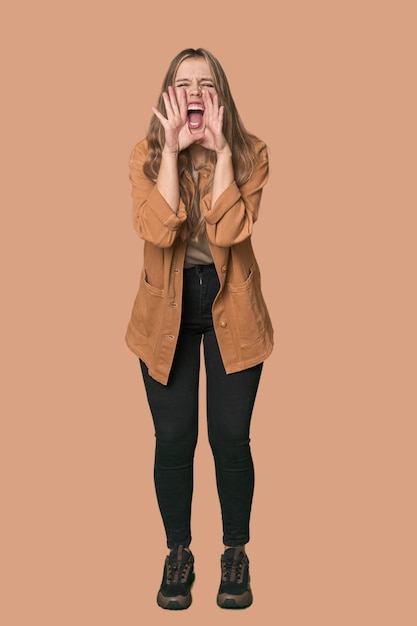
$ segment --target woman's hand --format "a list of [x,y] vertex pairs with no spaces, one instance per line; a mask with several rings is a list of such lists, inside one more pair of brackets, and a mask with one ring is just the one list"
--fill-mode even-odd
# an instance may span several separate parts
[[198,141],[205,148],[214,151],[218,154],[220,154],[226,151],[231,152],[222,130],[223,124],[224,106],[219,106],[219,103],[217,94],[212,95],[207,91],[203,91],[203,100],[205,109],[204,114],[204,137]]
[[152,111],[156,115],[163,126],[165,131],[165,143],[164,150],[173,153],[177,153],[185,149],[193,143],[198,142],[204,137],[204,131],[191,133],[188,125],[186,91],[182,88],[175,90],[172,86],[168,86],[168,92],[163,92],[163,97],[166,109],[167,117],[165,117],[156,107],[152,107]]

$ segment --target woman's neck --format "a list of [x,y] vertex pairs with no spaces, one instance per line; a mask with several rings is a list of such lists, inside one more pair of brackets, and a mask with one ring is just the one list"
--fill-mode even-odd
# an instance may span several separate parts
[[200,167],[206,164],[208,159],[208,152],[205,148],[198,144],[192,144],[189,148],[190,154],[194,168]]

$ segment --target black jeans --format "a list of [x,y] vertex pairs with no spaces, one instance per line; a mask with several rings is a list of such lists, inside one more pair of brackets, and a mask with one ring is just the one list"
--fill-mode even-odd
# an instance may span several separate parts
[[214,265],[203,265],[184,270],[183,310],[180,335],[167,387],[149,377],[146,365],[141,361],[142,372],[155,428],[156,442],[154,475],[157,497],[166,533],[168,547],[173,550],[180,544],[187,546],[191,543],[190,521],[193,486],[193,462],[198,433],[198,392],[200,365],[200,346],[203,339],[206,374],[208,435],[215,462],[217,486],[222,514],[224,544],[230,546],[243,545],[249,541],[249,524],[254,484],[254,471],[250,447],[249,431],[252,412],[263,364],[232,374],[226,375],[213,326],[211,310],[213,301],[219,289],[219,282]]

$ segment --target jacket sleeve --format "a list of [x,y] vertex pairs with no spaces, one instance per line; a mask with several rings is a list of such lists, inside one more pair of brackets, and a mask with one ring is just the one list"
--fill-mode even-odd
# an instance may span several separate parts
[[227,247],[237,244],[251,236],[254,224],[258,217],[262,190],[268,179],[269,167],[267,149],[265,143],[259,143],[257,149],[257,154],[253,172],[248,181],[240,187],[234,182],[222,193],[211,209],[211,193],[204,197],[201,203],[201,209],[206,221],[206,231],[209,242],[219,247]]
[[131,181],[133,202],[132,215],[133,224],[136,231],[141,238],[159,247],[169,247],[174,243],[182,223],[186,220],[187,216],[183,202],[181,200],[178,212],[174,213],[157,188],[155,182],[150,180],[143,172],[143,167],[147,154],[147,142],[144,140],[135,146],[130,156],[129,165],[129,177]]

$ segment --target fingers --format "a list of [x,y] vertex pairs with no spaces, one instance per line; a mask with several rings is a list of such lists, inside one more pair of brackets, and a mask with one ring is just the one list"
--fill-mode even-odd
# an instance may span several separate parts
[[178,101],[179,112],[182,118],[186,118],[187,114],[187,103],[186,92],[184,88],[178,88],[177,93],[174,88],[171,88],[173,93],[173,95],[176,99],[177,103]]
[[220,125],[222,126],[223,122],[224,112],[224,105],[221,105],[219,108],[218,117]]
[[168,92],[163,92],[163,97],[167,113],[168,119],[172,118],[177,117],[183,120],[186,118],[187,110],[187,106],[185,89],[181,89],[175,90],[172,86],[168,86]]
[[169,119],[179,115],[179,109],[178,104],[175,93],[172,87],[168,87],[168,93],[166,92],[162,93],[168,120]]
[[161,125],[165,125],[165,122],[167,122],[166,118],[165,118],[159,110],[154,106],[152,106],[152,110],[155,115],[160,121],[163,124]]
[[223,105],[219,106],[219,99],[217,94],[212,95],[206,92],[203,94],[205,109],[204,117],[205,119],[205,126],[212,134],[216,138],[215,143],[223,141],[223,129],[224,107]]
[[205,117],[214,125],[221,128],[223,119],[224,110],[224,106],[219,106],[219,99],[217,94],[213,94],[213,96],[208,92],[204,92],[203,96],[205,108]]
[[[216,102],[218,103],[218,100],[217,95],[213,96],[213,100],[212,99],[210,94],[208,91],[204,91],[203,94],[203,99],[205,111],[204,115],[211,118],[212,117]],[[214,98],[217,98],[217,100],[215,101],[214,102]]]
[[164,122],[176,120],[180,120],[184,121],[186,117],[187,111],[186,97],[184,89],[180,89],[177,94],[175,89],[170,85],[167,92],[163,92],[162,97],[165,105],[166,117],[156,107],[152,106],[152,112],[156,115],[164,126]]

